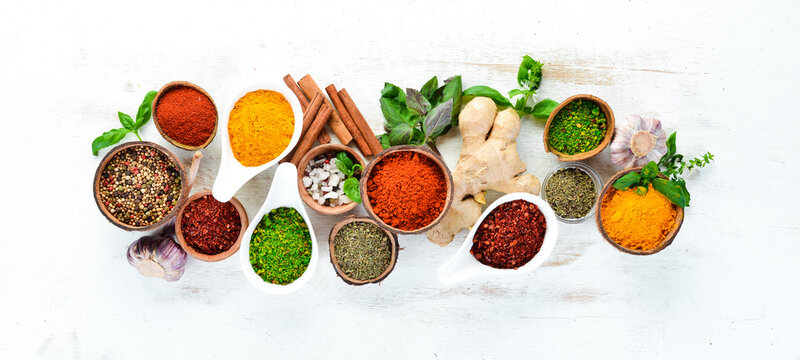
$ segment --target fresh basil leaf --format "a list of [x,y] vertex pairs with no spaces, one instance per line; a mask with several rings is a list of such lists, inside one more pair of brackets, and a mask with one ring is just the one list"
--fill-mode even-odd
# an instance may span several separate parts
[[684,208],[688,205],[688,199],[684,191],[684,187],[674,182],[661,178],[655,178],[652,183],[655,190],[662,194],[673,203],[679,207]]
[[153,101],[158,92],[155,91],[151,91],[146,94],[138,110],[136,119],[135,128],[130,130],[138,130],[150,120],[152,112]]
[[655,161],[650,161],[649,163],[644,166],[641,172],[641,176],[646,179],[650,179],[651,180],[657,177],[659,173],[659,169],[657,163],[656,165]]
[[390,147],[391,147],[389,134],[383,134],[378,137],[381,145],[383,149],[387,149]]
[[544,119],[548,119],[552,112],[558,107],[559,103],[553,100],[549,99],[544,99],[539,102],[534,106],[532,110],[532,114],[535,118]]
[[99,150],[117,143],[125,137],[125,136],[131,131],[125,128],[118,128],[106,132],[96,138],[92,143],[92,152],[94,156],[97,156]]
[[407,106],[411,112],[416,115],[425,116],[431,108],[431,104],[430,103],[421,92],[411,88],[407,88],[406,91],[406,100]]
[[409,125],[405,123],[399,123],[389,134],[389,138],[391,146],[401,145],[405,145],[409,143],[412,138],[413,128]]
[[675,154],[676,152],[676,136],[677,132],[673,132],[668,138],[666,142],[667,149],[667,153],[663,155],[658,164],[666,165]]
[[387,124],[392,129],[399,124],[409,122],[412,115],[404,103],[397,102],[395,99],[382,97],[380,99],[381,109]]
[[348,176],[352,176],[353,172],[352,168],[353,166],[353,162],[350,158],[346,152],[339,152],[336,156],[336,165],[339,170],[343,173]]
[[516,96],[525,94],[525,92],[523,90],[519,89],[514,89],[508,92],[510,98],[516,97]]
[[349,177],[344,181],[343,190],[347,197],[353,201],[357,203],[361,203],[361,199],[359,187],[359,180],[353,177]]
[[544,64],[531,58],[529,55],[525,55],[518,71],[518,81],[519,85],[526,89],[534,90],[538,90],[541,81],[542,73],[542,67]]
[[357,163],[353,164],[352,170],[354,174],[358,171],[361,170],[363,170],[363,166],[361,164]]
[[679,186],[680,186],[682,192],[686,200],[686,206],[688,207],[690,203],[691,197],[687,189],[686,188],[685,180],[682,178],[677,178],[679,179],[672,181]]
[[514,107],[518,112],[522,112],[522,111],[525,107],[527,103],[528,98],[526,97],[521,97],[516,100]]
[[422,130],[421,130],[417,127],[413,127],[412,137],[410,142],[408,143],[411,145],[415,145],[419,146],[424,144],[426,139],[424,134]]
[[434,76],[427,82],[423,85],[420,91],[424,97],[430,101],[431,101],[434,94],[438,87],[438,80],[436,76]]
[[458,122],[457,116],[460,111],[461,107],[462,91],[462,81],[460,75],[456,75],[450,79],[445,87],[442,95],[441,102],[443,103],[451,99],[453,100],[452,106],[451,117],[451,125],[456,126]]
[[135,123],[133,119],[128,115],[121,112],[118,112],[118,117],[120,122],[125,129],[132,130],[136,130]]
[[647,194],[649,187],[647,186],[637,186],[635,190],[634,189],[634,193],[640,196],[644,196]]
[[640,182],[641,178],[640,174],[634,171],[631,171],[618,179],[613,183],[613,187],[618,190],[625,190],[636,184]]
[[476,97],[480,96],[487,97],[491,99],[499,106],[505,106],[510,107],[512,105],[509,99],[504,96],[498,91],[490,87],[486,86],[479,85],[477,86],[473,86],[463,91],[463,97]]
[[423,126],[425,138],[429,140],[433,139],[443,134],[445,130],[451,123],[450,121],[453,109],[453,99],[449,99],[429,112],[424,121]]

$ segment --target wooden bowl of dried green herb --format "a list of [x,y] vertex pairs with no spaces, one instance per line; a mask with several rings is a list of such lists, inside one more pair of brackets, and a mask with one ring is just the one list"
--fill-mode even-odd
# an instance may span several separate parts
[[358,286],[383,281],[392,271],[396,263],[399,247],[396,235],[379,226],[374,220],[364,217],[349,217],[335,224],[329,235],[329,246],[330,260],[337,274],[345,283]]
[[613,112],[608,104],[596,96],[584,94],[579,94],[570,97],[559,104],[551,113],[546,123],[543,136],[545,150],[558,156],[558,161],[578,161],[587,159],[600,153],[608,146],[613,137],[615,129],[615,120]]

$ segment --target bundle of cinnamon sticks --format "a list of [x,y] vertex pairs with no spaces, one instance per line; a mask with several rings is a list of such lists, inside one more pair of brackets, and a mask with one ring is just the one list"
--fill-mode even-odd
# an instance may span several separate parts
[[297,82],[288,73],[284,78],[285,83],[297,97],[304,111],[302,135],[298,144],[290,155],[283,159],[282,162],[289,161],[297,165],[302,157],[308,152],[317,140],[321,145],[331,142],[330,136],[324,128],[327,123],[342,144],[346,145],[354,141],[362,154],[366,156],[376,155],[383,149],[379,141],[345,89],[338,90],[332,84],[325,88],[330,100],[325,99],[325,95],[310,75],[306,75]]

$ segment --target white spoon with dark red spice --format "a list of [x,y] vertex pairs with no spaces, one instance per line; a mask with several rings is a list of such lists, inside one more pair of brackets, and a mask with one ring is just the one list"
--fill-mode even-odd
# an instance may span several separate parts
[[[440,282],[447,284],[452,284],[483,275],[515,275],[528,273],[543,264],[553,251],[558,237],[558,222],[555,214],[547,202],[538,196],[532,194],[519,192],[504,195],[490,205],[482,214],[470,231],[466,239],[453,256],[437,270],[437,276]],[[476,233],[486,217],[500,205],[511,202],[516,200],[523,200],[536,205],[544,217],[546,224],[546,229],[541,247],[537,253],[525,264],[515,269],[504,269],[492,267],[484,264],[477,260],[474,255],[470,252]]]

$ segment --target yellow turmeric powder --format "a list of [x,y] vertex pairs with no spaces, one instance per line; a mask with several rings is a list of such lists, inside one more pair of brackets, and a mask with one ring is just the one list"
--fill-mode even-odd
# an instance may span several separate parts
[[293,135],[295,118],[291,106],[281,93],[268,90],[257,90],[248,93],[238,100],[230,113],[228,125],[230,144],[235,158],[244,166],[253,167],[264,164],[278,157],[288,146]]
[[623,247],[634,250],[652,250],[661,244],[667,235],[674,227],[677,213],[676,206],[661,194],[653,189],[652,185],[648,185],[648,190],[645,196],[640,196],[634,193],[633,189],[621,191],[612,188],[606,195],[601,204],[601,215],[602,225],[609,237]]

